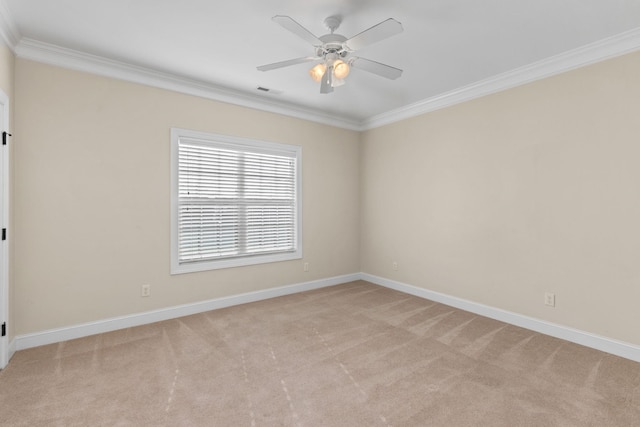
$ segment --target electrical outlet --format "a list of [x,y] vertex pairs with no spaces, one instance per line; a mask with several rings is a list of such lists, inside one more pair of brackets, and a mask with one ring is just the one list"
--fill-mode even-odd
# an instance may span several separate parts
[[309,270],[309,264],[308,262],[304,262],[303,267],[304,272],[308,272]]
[[144,297],[149,297],[150,295],[150,284],[143,284],[141,288],[141,296]]
[[546,292],[544,296],[544,301],[545,305],[553,307],[555,307],[555,294],[547,292]]
[[392,265],[392,269],[396,271],[398,270],[398,263],[395,261],[393,261]]

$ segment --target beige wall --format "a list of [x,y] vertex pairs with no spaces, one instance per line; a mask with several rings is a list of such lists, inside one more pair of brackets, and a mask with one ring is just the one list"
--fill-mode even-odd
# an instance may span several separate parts
[[[640,345],[640,134],[640,53],[635,53],[364,133],[362,138],[361,179],[361,267],[364,272]],[[544,291],[556,293],[557,308],[543,306]],[[392,271],[392,261],[398,261],[398,271]]]
[[[16,63],[16,95],[19,99],[16,110],[15,279],[16,295],[14,307],[18,335],[268,288],[359,272],[359,215],[359,133],[310,122],[18,59]],[[303,260],[310,263],[310,272],[304,273],[302,260],[171,276],[170,270],[170,127],[177,127],[303,145]],[[149,282],[153,296],[140,298],[140,286]]]
[[[12,305],[17,335],[360,271],[640,345],[640,313],[635,304],[640,300],[640,167],[640,79],[640,53],[636,53],[360,134],[327,126],[18,59],[16,65],[14,217],[15,223],[14,278],[15,299]],[[312,271],[303,273],[302,260],[174,276],[169,275],[169,130],[172,126],[303,145],[304,253]],[[544,291],[556,293],[557,308],[543,306]],[[140,284],[152,284],[152,298],[140,298]],[[392,271],[392,261],[398,261],[399,271]],[[7,80],[0,69],[0,85]]]

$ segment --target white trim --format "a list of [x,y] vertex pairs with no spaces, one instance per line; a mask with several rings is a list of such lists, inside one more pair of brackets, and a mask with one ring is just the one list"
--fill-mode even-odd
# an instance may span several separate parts
[[454,307],[470,312],[554,337],[602,351],[635,361],[640,362],[640,346],[600,336],[590,333],[504,310],[488,306],[460,298],[433,291],[365,273],[361,273],[361,279],[378,285]]
[[361,279],[359,273],[346,275],[312,281],[215,299],[125,316],[118,317],[61,328],[54,329],[28,334],[16,336],[15,341],[15,350],[21,350],[30,348],[117,330],[181,317],[218,309],[287,295],[340,284]]
[[640,28],[631,30],[536,62],[442,94],[369,118],[360,123],[362,130],[368,130],[475,99],[484,96],[519,86],[549,77],[635,51],[640,49]]
[[217,85],[143,67],[125,63],[26,38],[22,38],[16,46],[15,51],[18,57],[64,68],[91,73],[102,76],[136,83],[209,99],[233,104],[333,126],[353,130],[359,130],[358,122],[350,120],[338,115],[329,114],[321,111],[255,95]]
[[10,341],[9,345],[8,360],[10,361],[13,356],[17,350],[16,349],[16,339],[14,338]]
[[10,356],[16,351],[117,330],[167,320],[218,309],[341,284],[359,280],[363,280],[405,293],[437,302],[527,329],[629,359],[640,362],[640,346],[612,339],[485,305],[366,273],[355,273],[347,275],[339,276],[259,291],[177,306],[148,312],[135,314],[17,336],[10,344]]
[[[14,326],[9,323],[9,264],[9,241],[11,234],[9,228],[9,207],[10,199],[9,195],[10,187],[10,143],[5,146],[1,146],[0,160],[2,163],[2,175],[1,179],[2,185],[0,189],[0,205],[3,209],[0,213],[0,228],[6,228],[8,233],[7,239],[1,242],[2,247],[0,261],[0,324],[6,321],[6,335],[0,338],[0,369],[4,368],[8,363],[10,358],[9,329]],[[5,92],[0,89],[0,103],[3,114],[0,129],[0,135],[3,131],[10,132],[10,122],[9,118],[10,108],[9,99]]]

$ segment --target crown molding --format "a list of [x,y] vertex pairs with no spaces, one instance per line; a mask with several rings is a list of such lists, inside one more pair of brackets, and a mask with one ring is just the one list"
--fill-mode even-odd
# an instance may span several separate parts
[[26,38],[21,38],[11,20],[4,4],[0,2],[0,33],[10,45],[18,57],[66,68],[196,96],[306,120],[341,128],[359,131],[369,130],[502,91],[635,51],[640,50],[640,27],[545,59],[439,95],[359,121],[333,115],[314,109],[265,98],[220,86],[97,56]]
[[11,14],[6,4],[4,1],[0,1],[0,36],[11,50],[14,51],[16,46],[21,38],[20,33],[11,16]]
[[187,78],[82,52],[22,37],[15,47],[15,52],[18,57],[60,67],[159,88],[250,108],[265,111],[351,130],[360,130],[359,122],[335,115],[328,114],[317,110],[252,95],[244,92],[205,82]]
[[442,94],[381,114],[372,117],[360,123],[361,130],[369,130],[468,101],[491,94],[519,86],[612,58],[636,51],[640,49],[640,27],[542,60]]

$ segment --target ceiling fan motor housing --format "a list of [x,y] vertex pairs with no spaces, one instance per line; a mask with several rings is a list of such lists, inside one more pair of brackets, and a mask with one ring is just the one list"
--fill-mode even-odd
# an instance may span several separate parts
[[316,52],[316,56],[325,58],[329,55],[333,55],[334,54],[339,57],[342,58],[346,57],[349,52],[348,48],[345,43],[347,40],[347,38],[341,35],[337,34],[327,34],[319,37],[323,44],[317,48]]

